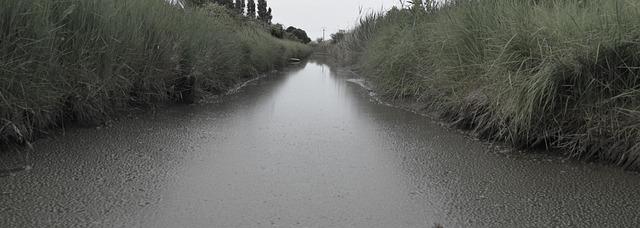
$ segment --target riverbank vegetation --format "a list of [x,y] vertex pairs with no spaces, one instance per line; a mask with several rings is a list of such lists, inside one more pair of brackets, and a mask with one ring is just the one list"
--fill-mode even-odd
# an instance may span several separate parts
[[10,142],[25,143],[37,134],[68,121],[84,123],[98,123],[134,106],[145,106],[174,101],[191,101],[196,93],[222,93],[234,85],[261,72],[267,72],[285,64],[290,57],[302,58],[309,54],[310,48],[304,44],[271,36],[269,27],[266,23],[243,16],[217,4],[205,4],[201,7],[179,6],[177,1],[151,0],[122,1],[114,0],[4,0],[0,9],[0,144]]
[[343,63],[355,66],[359,71],[368,76],[382,94],[391,98],[413,99],[426,104],[441,117],[459,127],[470,129],[481,138],[504,141],[519,147],[548,149],[563,152],[575,158],[604,160],[629,168],[638,168],[640,164],[640,37],[640,5],[637,1],[619,0],[603,0],[531,1],[503,0],[489,1],[459,0],[443,4],[415,1],[413,6],[364,17],[356,28],[346,34],[332,49],[332,53]]

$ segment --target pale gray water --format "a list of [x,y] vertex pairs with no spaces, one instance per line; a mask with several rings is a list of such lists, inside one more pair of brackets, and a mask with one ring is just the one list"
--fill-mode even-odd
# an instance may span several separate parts
[[484,144],[442,127],[421,116],[372,102],[366,91],[347,81],[352,74],[331,72],[328,66],[314,62],[290,68],[280,75],[265,78],[216,104],[177,107],[124,119],[105,129],[67,129],[66,133],[36,142],[32,170],[0,179],[0,227],[88,226],[107,227],[430,227],[435,223],[453,227],[586,226],[595,227],[630,227],[639,225],[640,175],[622,171],[618,168],[570,161],[539,154],[498,153]]

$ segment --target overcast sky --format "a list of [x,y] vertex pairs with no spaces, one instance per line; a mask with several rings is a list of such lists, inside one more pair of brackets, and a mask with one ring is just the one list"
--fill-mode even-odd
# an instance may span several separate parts
[[327,30],[326,35],[326,39],[330,39],[329,35],[340,29],[348,29],[352,27],[360,16],[360,9],[365,12],[380,11],[383,9],[387,10],[394,5],[399,5],[398,0],[266,0],[273,11],[273,22],[304,29],[313,40],[322,36],[322,29],[324,26]]

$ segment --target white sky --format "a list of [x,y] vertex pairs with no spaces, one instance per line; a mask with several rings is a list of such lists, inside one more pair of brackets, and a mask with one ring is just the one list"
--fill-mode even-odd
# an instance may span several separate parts
[[273,11],[273,23],[279,23],[283,24],[287,27],[292,26],[304,29],[313,40],[322,36],[322,28],[326,27],[326,39],[330,39],[330,35],[340,29],[348,29],[353,27],[360,16],[360,8],[364,13],[389,9],[394,5],[400,5],[398,0],[267,0],[269,6]]

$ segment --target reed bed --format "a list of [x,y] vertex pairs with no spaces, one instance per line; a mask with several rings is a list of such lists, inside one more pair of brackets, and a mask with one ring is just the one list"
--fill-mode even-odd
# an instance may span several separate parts
[[16,142],[25,144],[35,136],[68,121],[92,124],[99,123],[133,107],[148,106],[185,99],[180,90],[185,88],[185,80],[194,82],[186,85],[202,93],[219,93],[260,72],[266,72],[284,64],[289,57],[302,58],[310,53],[310,48],[303,44],[277,39],[269,35],[268,30],[259,23],[236,15],[217,5],[211,5],[201,8],[179,8],[159,0],[0,0],[0,89],[0,143]]
[[549,149],[575,158],[608,161],[627,168],[640,168],[640,15],[640,0],[542,0],[536,1],[506,0],[461,0],[407,9],[394,9],[384,14],[380,13],[363,17],[356,28],[332,50],[333,55],[344,64],[353,65],[375,83],[381,93],[390,98],[412,99],[425,103],[444,119],[459,127],[471,130],[482,138],[507,142],[517,147]]

